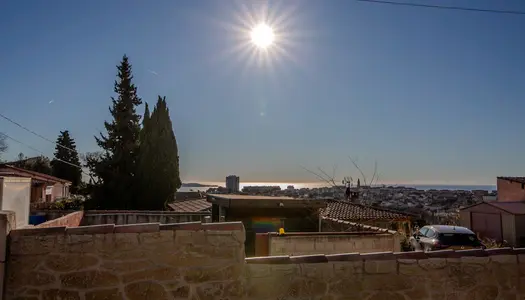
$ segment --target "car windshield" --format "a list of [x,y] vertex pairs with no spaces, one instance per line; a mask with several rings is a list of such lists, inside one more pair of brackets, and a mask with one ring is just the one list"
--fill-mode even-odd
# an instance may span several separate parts
[[470,245],[475,246],[480,245],[480,243],[476,236],[477,235],[471,234],[449,233],[440,233],[439,238],[440,242],[445,245]]

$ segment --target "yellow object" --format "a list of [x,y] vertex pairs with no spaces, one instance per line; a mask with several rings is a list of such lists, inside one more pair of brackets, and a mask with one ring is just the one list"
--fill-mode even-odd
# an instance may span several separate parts
[[285,232],[284,228],[280,227],[282,228],[279,228],[279,234],[281,235],[285,234]]

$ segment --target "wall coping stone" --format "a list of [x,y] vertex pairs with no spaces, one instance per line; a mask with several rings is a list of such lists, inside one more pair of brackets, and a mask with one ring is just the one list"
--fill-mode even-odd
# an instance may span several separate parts
[[356,232],[292,232],[288,233],[280,234],[276,232],[271,232],[267,233],[272,237],[282,237],[299,236],[303,236],[307,237],[312,236],[351,236],[374,235],[390,235],[392,234],[388,232],[368,231],[358,231]]
[[163,211],[143,211],[123,210],[88,210],[83,212],[88,216],[109,215],[117,215],[115,214],[122,215],[122,214],[129,215],[164,215],[168,216],[173,215],[212,215],[208,212],[185,212]]
[[367,261],[390,260],[417,259],[446,258],[477,257],[486,257],[502,255],[512,255],[525,254],[525,248],[497,248],[495,249],[488,249],[484,250],[480,249],[466,250],[445,250],[425,252],[420,251],[406,252],[395,252],[357,253],[346,253],[325,255],[323,254],[295,256],[277,256],[257,257],[245,258],[247,264],[293,264],[320,263],[344,261]]
[[142,233],[159,232],[163,230],[213,231],[228,231],[243,230],[244,228],[242,222],[201,223],[199,222],[194,222],[192,223],[176,223],[170,224],[146,223],[123,225],[118,225],[110,224],[86,226],[74,227],[68,227],[62,226],[58,227],[54,227],[36,228],[38,227],[11,230],[10,235],[12,237],[23,236],[36,236],[59,235],[65,234],[72,235],[104,234],[119,233]]

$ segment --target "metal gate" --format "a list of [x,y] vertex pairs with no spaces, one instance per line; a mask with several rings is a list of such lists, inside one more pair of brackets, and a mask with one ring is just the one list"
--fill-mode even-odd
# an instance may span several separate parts
[[471,217],[471,230],[483,237],[494,239],[497,241],[502,241],[502,231],[501,214],[484,213],[480,213],[472,212]]

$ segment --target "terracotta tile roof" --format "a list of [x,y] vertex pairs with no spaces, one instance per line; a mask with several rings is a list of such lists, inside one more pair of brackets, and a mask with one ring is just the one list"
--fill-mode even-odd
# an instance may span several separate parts
[[508,181],[520,183],[524,183],[525,185],[525,177],[497,177],[497,179],[500,179]]
[[174,211],[177,212],[211,212],[212,203],[208,202],[205,198],[203,199],[196,199],[192,200],[178,201],[167,205]]
[[359,204],[335,200],[329,200],[326,209],[322,209],[321,213],[323,217],[347,221],[355,221],[378,220],[393,220],[406,219],[411,217],[411,215],[385,209],[368,206]]

